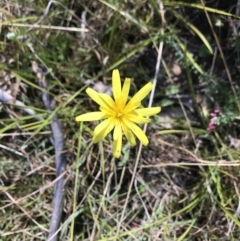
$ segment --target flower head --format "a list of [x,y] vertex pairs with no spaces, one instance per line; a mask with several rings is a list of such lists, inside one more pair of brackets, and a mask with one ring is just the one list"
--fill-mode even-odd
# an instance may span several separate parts
[[102,140],[113,130],[113,153],[114,157],[118,158],[121,154],[122,142],[122,132],[124,134],[132,146],[136,145],[136,141],[134,135],[141,141],[143,145],[148,145],[148,139],[145,134],[142,130],[137,124],[141,124],[150,122],[150,119],[146,118],[146,116],[150,116],[159,113],[161,109],[160,107],[144,108],[137,108],[141,105],[141,101],[148,95],[152,88],[152,83],[150,82],[143,87],[128,101],[130,85],[130,78],[126,78],[122,87],[121,82],[120,75],[118,70],[113,70],[112,77],[112,82],[113,98],[106,94],[97,92],[91,88],[87,88],[86,92],[100,107],[100,111],[92,112],[80,115],[75,118],[76,121],[94,121],[104,119],[98,126],[94,129],[93,142],[96,143]]
[[215,109],[213,113],[212,113],[209,115],[213,118],[211,118],[209,123],[208,126],[208,130],[210,131],[214,131],[216,129],[217,121],[220,115],[220,111],[219,109]]

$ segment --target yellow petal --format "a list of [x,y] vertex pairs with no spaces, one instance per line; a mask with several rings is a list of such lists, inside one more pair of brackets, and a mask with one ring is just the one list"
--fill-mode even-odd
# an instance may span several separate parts
[[117,102],[121,95],[121,81],[119,72],[116,68],[114,71],[113,69],[112,76],[112,85],[113,95],[116,102]]
[[102,107],[98,108],[108,117],[112,116],[116,116],[116,114],[115,110],[106,109]]
[[106,116],[105,115],[103,112],[92,112],[84,114],[83,114],[76,117],[75,120],[76,121],[94,121],[102,119]]
[[113,99],[108,95],[103,93],[100,93],[98,94],[102,101],[103,101],[105,105],[109,107],[109,109],[114,110],[116,107],[116,105]]
[[94,135],[92,139],[93,142],[96,143],[104,139],[107,135],[113,128],[114,126],[114,122],[112,122],[108,119],[105,120],[98,125],[96,127],[94,130]]
[[113,139],[116,140],[117,140],[122,132],[121,124],[120,124],[119,120],[116,120],[114,131],[113,135]]
[[133,103],[131,105],[131,102],[129,106],[129,103],[127,104],[123,111],[123,115],[124,114],[131,112],[133,110],[134,110],[141,105],[141,102],[137,102]]
[[140,103],[149,93],[152,89],[152,83],[150,82],[148,83],[137,92],[128,103],[125,108],[128,112],[136,108],[136,104]]
[[133,111],[135,112],[139,115],[144,116],[150,116],[158,114],[161,110],[161,107],[153,107],[149,108],[140,108]]
[[130,121],[140,124],[148,123],[152,120],[151,119],[145,118],[144,117],[132,114],[128,114],[123,117],[128,120],[129,121]]
[[137,137],[141,142],[142,144],[146,146],[146,144],[147,146],[149,142],[148,139],[145,134],[140,127],[135,124],[135,123],[127,121],[126,121],[123,123],[127,125],[126,126],[132,130],[132,131]]
[[86,92],[90,97],[92,99],[98,104],[101,106],[103,104],[101,98],[99,97],[98,92],[95,91],[95,90],[91,88],[88,88],[87,87]]
[[119,134],[118,138],[115,140],[113,140],[113,154],[115,158],[119,158],[121,153],[122,145],[122,130]]
[[116,102],[117,109],[115,109],[119,112],[122,112],[125,106],[128,99],[128,97],[130,86],[130,79],[128,78],[126,78],[124,83],[122,91],[120,96]]
[[122,122],[122,126],[124,134],[126,137],[129,143],[133,146],[137,145],[136,144],[136,141],[134,136],[131,130],[132,129],[127,128],[127,126],[123,123]]
[[122,102],[123,106],[125,106],[128,99],[129,92],[130,88],[131,79],[130,78],[126,78],[124,82],[124,84],[122,90]]
[[111,110],[112,106],[111,108],[111,105],[105,103],[108,103],[108,100],[105,100],[104,102],[105,96],[101,96],[103,95],[97,92],[93,89],[92,88],[88,88],[87,87],[86,92],[90,97],[92,99],[98,104],[102,107],[106,109],[107,110]]
[[101,131],[102,133],[102,130],[106,129],[109,124],[109,119],[107,119],[101,122],[101,123],[96,126],[93,132],[94,132],[94,135],[98,135]]

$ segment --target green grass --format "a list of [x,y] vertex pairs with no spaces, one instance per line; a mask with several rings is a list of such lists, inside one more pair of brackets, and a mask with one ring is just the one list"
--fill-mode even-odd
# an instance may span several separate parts
[[[165,12],[164,30],[158,1],[109,1],[67,1],[53,2],[41,24],[45,27],[29,29],[27,24],[34,25],[43,15],[47,5],[44,1],[27,1],[3,1],[0,6],[3,22],[0,26],[0,88],[19,100],[36,113],[31,115],[25,112],[23,107],[7,104],[1,104],[0,135],[0,240],[46,240],[50,223],[55,180],[55,155],[51,140],[50,118],[56,113],[61,123],[66,145],[67,169],[63,214],[58,235],[60,240],[89,240],[96,241],[119,240],[175,240],[179,241],[206,240],[238,240],[240,223],[235,214],[239,200],[240,151],[230,145],[229,135],[239,142],[239,105],[238,40],[228,23],[237,19],[231,4],[217,3],[204,8],[200,2],[192,4],[188,1],[163,1]],[[152,106],[164,105],[162,112],[148,125],[147,134],[151,143],[142,149],[139,161],[138,156],[139,145],[132,147],[124,140],[123,153],[119,161],[112,157],[110,135],[103,143],[93,144],[91,138],[96,122],[78,124],[74,120],[77,115],[98,109],[96,105],[85,93],[86,86],[96,87],[99,81],[108,89],[111,85],[112,69],[119,68],[122,78],[132,77],[131,96],[149,81],[153,81],[158,54],[158,46],[162,40],[163,46],[160,69]],[[43,70],[48,86],[47,91],[38,86],[37,77],[32,69],[32,60]],[[220,108],[222,114],[215,132],[208,132],[207,125],[215,108]],[[41,92],[46,92],[55,100],[56,108],[51,114],[46,110],[41,98]],[[191,101],[186,101],[182,95],[187,95]],[[178,74],[173,67],[180,69]],[[147,106],[148,102],[144,100],[143,105]],[[81,26],[88,30],[81,31]],[[11,32],[12,38],[7,38]]]

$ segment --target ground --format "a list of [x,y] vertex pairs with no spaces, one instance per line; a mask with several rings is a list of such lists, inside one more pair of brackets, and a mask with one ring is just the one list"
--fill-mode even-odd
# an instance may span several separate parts
[[[49,1],[14,0],[0,2],[0,98],[1,102],[0,139],[0,240],[90,240],[94,241],[121,240],[175,240],[182,241],[239,240],[239,185],[240,181],[239,122],[240,103],[239,84],[239,16],[238,1],[204,1],[172,1],[136,1],[116,0],[85,1],[73,0]],[[98,121],[79,123],[74,120],[77,115],[97,110],[98,106],[85,92],[87,87],[93,87],[96,91],[111,94],[111,80],[112,70],[118,68],[123,81],[128,76],[132,81],[130,96],[134,95],[144,84],[152,80],[156,85],[151,106],[161,106],[162,110],[147,126],[146,134],[151,142],[142,148],[139,142],[133,148],[124,137],[121,158],[115,159],[112,154],[112,136],[97,144],[92,143],[91,138]],[[60,192],[64,193],[63,202],[57,206],[57,184],[61,181]],[[54,205],[60,223],[53,229]],[[148,98],[141,103],[148,107]],[[54,229],[57,235],[49,235]]]

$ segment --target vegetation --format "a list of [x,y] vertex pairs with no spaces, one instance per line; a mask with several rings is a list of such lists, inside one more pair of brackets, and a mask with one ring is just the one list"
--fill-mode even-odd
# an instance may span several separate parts
[[[54,187],[56,183],[56,151],[54,147],[52,120],[57,117],[61,124],[67,161],[64,183],[63,207],[60,226],[56,234],[59,240],[89,240],[93,241],[122,240],[176,240],[180,241],[239,240],[239,193],[240,147],[239,130],[240,96],[239,91],[240,65],[239,14],[238,1],[205,1],[103,0],[43,1],[14,0],[1,2],[0,43],[0,95],[1,105],[0,138],[0,240],[6,241],[55,240],[47,237],[53,211]],[[132,148],[124,138],[122,153],[119,159],[113,158],[111,135],[98,144],[92,143],[92,133],[98,122],[76,122],[74,117],[99,108],[84,91],[89,86],[97,91],[111,94],[111,77],[113,69],[119,69],[122,78],[131,77],[130,97],[149,81],[157,81],[152,106],[161,106],[162,110],[147,127],[146,134],[151,142],[145,148],[138,144]],[[145,99],[142,104],[148,106]]]

